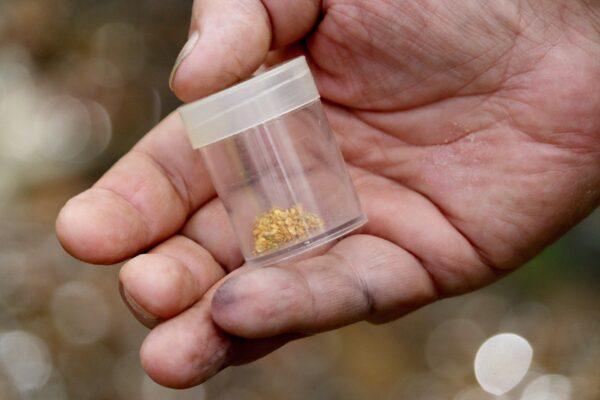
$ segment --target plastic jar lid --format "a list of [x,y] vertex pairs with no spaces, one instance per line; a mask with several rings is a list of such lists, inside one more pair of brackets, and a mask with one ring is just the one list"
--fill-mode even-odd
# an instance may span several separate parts
[[257,76],[210,96],[179,108],[179,112],[188,132],[193,148],[199,148],[232,136],[259,125],[315,101],[320,97],[305,57],[301,56],[271,69]]

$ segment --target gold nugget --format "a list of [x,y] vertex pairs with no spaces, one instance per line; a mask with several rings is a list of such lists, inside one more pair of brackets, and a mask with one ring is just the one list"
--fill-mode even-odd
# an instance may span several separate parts
[[302,206],[298,204],[288,209],[275,207],[268,211],[257,217],[252,232],[254,239],[254,254],[260,254],[269,251],[278,249],[281,245],[301,240],[307,239],[311,233],[323,229],[324,223],[322,219],[315,214],[303,210]]

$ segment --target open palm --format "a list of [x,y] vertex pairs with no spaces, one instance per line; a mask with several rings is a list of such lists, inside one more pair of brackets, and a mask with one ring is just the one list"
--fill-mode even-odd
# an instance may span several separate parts
[[350,169],[369,223],[358,233],[343,239],[321,256],[283,266],[256,269],[245,267],[223,208],[212,187],[197,152],[192,150],[177,114],[166,118],[89,190],[70,200],[57,220],[57,232],[65,248],[78,258],[95,263],[114,263],[132,257],[121,270],[122,293],[137,318],[153,329],[141,349],[142,364],[152,378],[166,386],[185,387],[199,383],[227,366],[251,361],[295,338],[359,321],[386,322],[442,297],[459,294],[484,286],[526,261],[595,208],[600,200],[600,4],[589,1],[499,1],[495,2],[435,0],[373,1],[347,0],[195,0],[191,31],[199,31],[200,37],[174,74],[173,89],[184,101],[194,100],[247,77],[266,60],[269,64],[295,51],[304,51],[309,58],[332,125]]

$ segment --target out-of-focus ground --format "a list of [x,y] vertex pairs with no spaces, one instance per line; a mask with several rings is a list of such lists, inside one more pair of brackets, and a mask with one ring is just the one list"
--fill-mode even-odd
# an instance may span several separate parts
[[92,267],[72,259],[60,247],[52,230],[56,214],[67,199],[86,188],[156,122],[180,103],[168,90],[167,79],[173,61],[185,39],[191,2],[176,0],[119,1],[115,0],[0,0],[0,399],[81,400],[250,399],[437,399],[470,400],[494,398],[479,390],[473,372],[474,353],[486,338],[498,332],[515,332],[526,338],[534,348],[534,364],[522,383],[502,399],[592,400],[600,398],[600,213],[595,213],[536,259],[498,284],[473,294],[440,302],[383,327],[361,324],[294,343],[253,365],[227,370],[208,383],[190,391],[173,391],[161,388],[143,375],[136,353],[146,332],[128,313],[117,294],[117,267]]

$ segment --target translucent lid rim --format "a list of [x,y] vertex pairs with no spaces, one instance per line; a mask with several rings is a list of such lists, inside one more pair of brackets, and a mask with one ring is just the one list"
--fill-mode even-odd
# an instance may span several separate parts
[[316,101],[320,98],[316,85],[305,57],[301,56],[274,67],[258,75],[212,95],[186,105],[179,107],[178,111],[186,128],[193,147],[197,149],[230,137],[257,126]]

